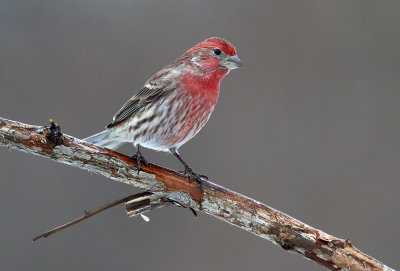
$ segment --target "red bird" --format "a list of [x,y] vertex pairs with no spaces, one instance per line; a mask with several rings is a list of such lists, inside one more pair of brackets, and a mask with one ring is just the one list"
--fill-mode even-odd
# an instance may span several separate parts
[[231,69],[239,68],[242,64],[233,45],[222,38],[212,37],[196,45],[174,61],[151,77],[145,84],[141,91],[124,104],[114,117],[112,122],[108,125],[106,130],[84,139],[88,142],[113,149],[127,142],[133,143],[137,150],[133,157],[137,160],[139,173],[141,162],[148,163],[140,151],[140,146],[159,151],[169,152],[176,156],[186,169],[182,172],[193,181],[201,183],[201,177],[205,177],[194,172],[178,153],[178,148],[195,136],[206,123],[214,109],[219,95],[220,82]]

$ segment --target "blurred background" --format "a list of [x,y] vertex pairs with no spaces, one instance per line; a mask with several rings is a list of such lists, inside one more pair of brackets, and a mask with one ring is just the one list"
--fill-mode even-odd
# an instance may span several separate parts
[[[32,124],[44,125],[50,117],[59,122],[65,133],[82,138],[103,129],[123,103],[140,89],[149,77],[196,43],[212,36],[221,36],[235,44],[245,67],[233,71],[223,80],[218,104],[209,122],[201,132],[181,149],[181,154],[196,171],[208,175],[210,180],[263,202],[313,226],[341,238],[350,238],[355,246],[393,268],[399,268],[400,242],[399,194],[400,160],[400,74],[400,1],[178,1],[120,0],[38,1],[0,0],[0,116]],[[202,213],[197,219],[187,210],[171,207],[149,212],[150,224],[138,218],[128,219],[121,205],[46,239],[32,242],[34,236],[83,214],[87,210],[136,192],[134,188],[81,170],[30,155],[0,148],[0,270],[320,270],[324,268],[285,251],[269,242]],[[172,155],[144,150],[145,158],[174,169],[182,168]],[[120,149],[124,153],[133,154],[131,145]]]

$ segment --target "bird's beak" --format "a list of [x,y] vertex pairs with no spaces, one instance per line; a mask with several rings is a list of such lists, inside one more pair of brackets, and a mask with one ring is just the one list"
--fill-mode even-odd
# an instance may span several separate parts
[[240,59],[237,55],[232,55],[234,56],[227,56],[223,61],[223,66],[224,66],[229,69],[234,69],[238,68],[242,66],[242,63]]

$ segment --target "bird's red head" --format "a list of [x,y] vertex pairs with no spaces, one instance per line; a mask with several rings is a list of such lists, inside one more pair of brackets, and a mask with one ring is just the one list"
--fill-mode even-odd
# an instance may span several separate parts
[[[206,90],[212,90],[213,95],[209,94],[207,95],[214,97],[215,103],[218,95],[220,80],[232,69],[239,68],[242,64],[237,54],[235,47],[229,42],[221,38],[216,37],[212,37],[197,44],[186,52],[180,57],[174,61],[164,69],[155,75],[155,77],[166,74],[164,73],[168,70],[168,74],[177,75],[181,75],[181,81],[185,87],[186,91],[195,92],[203,92]],[[176,72],[171,74],[171,70]],[[170,81],[170,76],[166,78]]]
[[190,61],[206,72],[211,72],[223,69],[224,70],[236,69],[242,65],[235,48],[231,43],[221,38],[217,37],[213,37],[205,40],[199,43],[187,51],[185,54],[186,57],[190,58]]
[[227,55],[234,56],[232,55],[237,55],[237,53],[235,47],[229,42],[221,38],[217,37],[211,37],[199,43],[192,48],[188,50],[188,52],[192,52],[197,50],[199,49],[206,48],[212,50],[216,49],[217,48],[219,49]]

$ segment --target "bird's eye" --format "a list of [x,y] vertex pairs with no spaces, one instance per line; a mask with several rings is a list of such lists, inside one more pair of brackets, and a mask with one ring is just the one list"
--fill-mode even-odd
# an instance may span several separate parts
[[214,54],[219,55],[221,54],[221,50],[218,48],[217,48],[213,50]]

